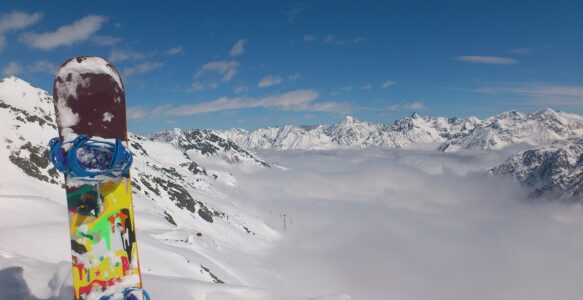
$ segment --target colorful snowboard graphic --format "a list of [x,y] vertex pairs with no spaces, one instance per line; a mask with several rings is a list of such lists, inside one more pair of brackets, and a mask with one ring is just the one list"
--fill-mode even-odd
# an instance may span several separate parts
[[[75,300],[99,299],[104,295],[119,294],[123,289],[131,287],[141,288],[141,277],[139,268],[131,188],[131,181],[128,175],[118,178],[107,178],[102,181],[93,183],[83,182],[66,175],[66,189],[69,214]],[[127,132],[124,89],[119,75],[111,63],[99,57],[86,56],[74,58],[64,63],[58,71],[54,84],[54,98],[60,137],[63,144],[73,141],[78,135],[83,134],[92,139],[114,140],[119,139],[127,146]],[[63,152],[68,149],[63,145]]]

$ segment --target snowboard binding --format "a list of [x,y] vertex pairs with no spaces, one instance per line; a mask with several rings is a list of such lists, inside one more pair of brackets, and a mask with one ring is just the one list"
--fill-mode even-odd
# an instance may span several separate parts
[[[103,140],[91,139],[84,134],[80,134],[72,141],[63,144],[59,137],[54,138],[49,142],[50,152],[50,158],[56,169],[71,177],[82,181],[91,182],[98,182],[114,178],[119,178],[127,174],[133,161],[132,153],[126,148],[121,140],[115,138],[115,142],[110,142]],[[68,146],[64,154],[62,150],[64,145]]]
[[[131,287],[133,288],[127,288],[123,290],[122,294],[122,298],[116,298],[114,299],[129,300],[150,300],[150,296],[149,295],[145,289],[137,288]],[[107,296],[103,296],[98,299],[100,300],[113,300],[115,295],[109,295]]]

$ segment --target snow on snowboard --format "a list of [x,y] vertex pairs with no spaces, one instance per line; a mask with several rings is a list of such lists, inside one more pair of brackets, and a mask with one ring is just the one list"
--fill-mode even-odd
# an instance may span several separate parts
[[142,283],[139,267],[130,178],[129,173],[132,157],[128,149],[125,98],[123,86],[119,75],[111,63],[102,58],[93,56],[73,58],[64,63],[58,71],[54,83],[54,97],[59,136],[51,141],[51,159],[57,168],[65,173],[73,268],[74,296],[76,300],[132,299],[145,300],[150,297],[141,289]]

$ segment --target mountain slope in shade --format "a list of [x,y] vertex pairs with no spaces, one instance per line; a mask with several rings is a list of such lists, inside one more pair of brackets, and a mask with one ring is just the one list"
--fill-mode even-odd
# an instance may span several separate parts
[[490,173],[496,175],[507,175],[511,176],[521,183],[534,189],[531,195],[532,197],[545,196],[558,197],[563,200],[572,201],[583,201],[583,138],[574,138],[572,139],[562,140],[549,145],[530,150],[520,152],[510,157],[502,164],[490,170]]
[[551,109],[544,109],[527,115],[513,110],[482,120],[475,117],[463,118],[423,117],[416,113],[389,124],[375,124],[359,121],[349,116],[343,121],[333,125],[268,127],[250,131],[242,129],[232,129],[218,133],[249,149],[266,149],[289,150],[295,149],[310,150],[320,150],[344,148],[360,148],[372,146],[387,148],[402,148],[416,144],[427,144],[446,152],[453,152],[465,150],[478,150],[501,149],[512,144],[543,145],[554,141],[583,136],[583,116],[555,111]]

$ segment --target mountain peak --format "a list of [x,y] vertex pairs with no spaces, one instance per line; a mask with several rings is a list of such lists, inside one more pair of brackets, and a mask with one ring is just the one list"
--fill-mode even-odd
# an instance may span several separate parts
[[421,117],[417,112],[413,112],[410,117],[413,119],[417,119]]
[[355,123],[359,121],[352,116],[348,115],[346,115],[342,123],[346,124],[353,123]]
[[550,108],[544,108],[540,110],[539,110],[534,113],[536,115],[544,115],[548,116],[550,115],[554,115],[558,112]]

